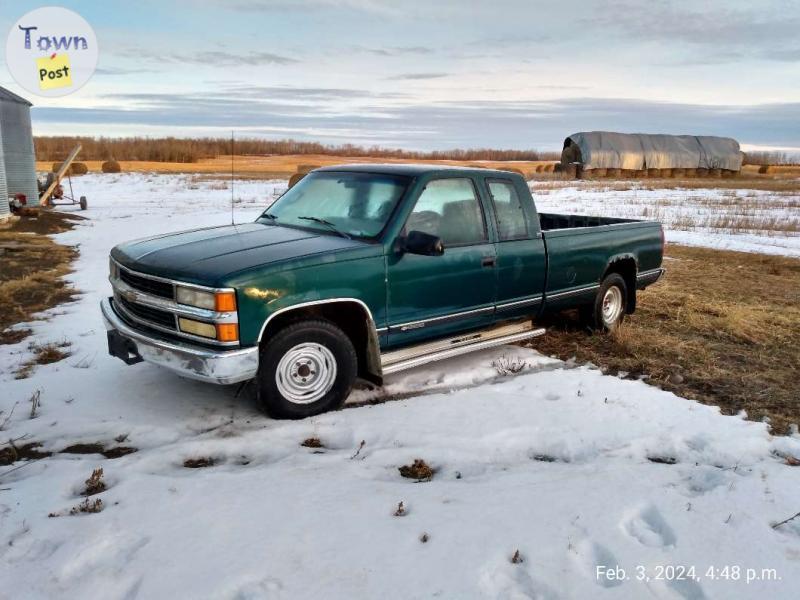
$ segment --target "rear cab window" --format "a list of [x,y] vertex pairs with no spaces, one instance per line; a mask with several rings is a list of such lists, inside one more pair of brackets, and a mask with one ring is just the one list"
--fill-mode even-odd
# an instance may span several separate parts
[[529,198],[520,194],[512,180],[499,178],[487,178],[485,182],[494,209],[499,241],[505,241],[525,239],[529,239],[538,233],[538,229],[535,225],[536,216]]

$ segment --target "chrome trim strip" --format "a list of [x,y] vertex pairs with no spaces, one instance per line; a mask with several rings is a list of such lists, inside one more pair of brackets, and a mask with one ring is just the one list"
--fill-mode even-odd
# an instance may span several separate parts
[[553,293],[545,295],[545,299],[558,299],[575,295],[579,295],[588,292],[596,290],[600,288],[600,284],[592,284],[594,285],[585,286],[576,289]]
[[304,302],[285,307],[278,310],[269,315],[262,326],[258,338],[258,344],[262,339],[265,330],[270,321],[278,315],[288,311],[310,306],[314,306],[331,303],[346,302],[354,302],[364,309],[369,319],[369,323],[373,330],[378,331],[375,324],[372,314],[368,306],[362,301],[358,299],[349,297],[342,297],[338,298],[333,298],[329,299]]
[[122,280],[109,277],[109,281],[114,291],[130,302],[173,313],[184,317],[217,323],[238,323],[238,315],[236,311],[224,312],[218,312],[182,304],[162,297],[151,295],[134,288]]
[[436,323],[442,321],[454,320],[471,315],[487,314],[494,311],[494,307],[484,307],[486,308],[475,309],[427,319],[393,325],[389,325],[389,331],[395,330],[406,331],[411,329],[415,329],[427,326],[429,324]]
[[388,332],[389,327],[383,327],[379,328],[376,328],[376,333],[381,334]]
[[512,343],[535,337],[541,336],[545,333],[545,329],[541,328],[474,343],[419,356],[389,365],[383,366],[383,373],[386,375],[398,372],[437,361],[509,343]]
[[639,272],[637,275],[637,279],[643,278],[647,278],[653,276],[661,277],[666,270],[663,268],[656,268],[658,269],[653,269],[645,271]]
[[112,257],[110,256],[110,260],[119,268],[140,277],[169,284],[212,292],[235,292],[235,288],[217,288],[190,283],[139,272],[122,265]]
[[526,299],[504,303],[496,306],[496,310],[502,310],[506,309],[520,306],[533,305],[541,303],[542,299],[542,295],[537,295]]
[[101,309],[107,330],[115,330],[125,338],[133,341],[140,356],[146,361],[169,369],[183,376],[211,383],[222,384],[231,384],[252,379],[258,371],[259,353],[257,346],[232,350],[217,350],[188,346],[147,337],[147,335],[132,328],[117,315],[110,300],[106,298],[101,301]]

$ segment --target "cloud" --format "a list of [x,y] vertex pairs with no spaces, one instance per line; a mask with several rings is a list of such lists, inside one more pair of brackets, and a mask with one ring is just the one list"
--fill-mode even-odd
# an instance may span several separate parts
[[435,52],[433,48],[424,46],[400,46],[381,48],[376,48],[356,46],[356,50],[365,52],[379,56],[384,56],[388,57],[408,55],[429,55]]
[[387,77],[386,80],[423,80],[443,78],[450,75],[447,73],[432,73],[412,73],[400,74],[395,76]]
[[[223,131],[232,129],[262,135],[326,140],[336,143],[364,141],[407,148],[436,149],[460,147],[494,147],[556,149],[567,135],[581,130],[606,130],[631,132],[725,135],[734,137],[743,143],[778,146],[800,147],[800,103],[766,104],[751,106],[717,106],[656,102],[629,99],[589,98],[513,102],[461,101],[384,105],[380,102],[341,105],[332,103],[330,98],[312,95],[311,107],[275,96],[269,98],[236,97],[224,92],[215,94],[131,94],[109,95],[105,99],[118,99],[124,104],[117,108],[93,108],[33,107],[34,129],[40,134],[53,124],[63,131],[65,124],[84,125],[96,124],[104,132],[113,131],[114,127],[140,125],[165,131]],[[363,98],[368,99],[371,93],[364,91]]]
[[231,10],[247,12],[273,12],[277,11],[310,12],[316,12],[323,9],[344,10],[382,15],[402,15],[402,9],[393,3],[382,0],[239,0],[235,2],[219,2],[223,7]]
[[684,4],[671,2],[633,2],[624,0],[600,7],[592,16],[582,20],[582,24],[596,28],[600,31],[610,31],[620,33],[623,39],[650,42],[658,41],[668,43],[674,51],[681,47],[675,43],[682,43],[693,58],[683,59],[681,63],[711,64],[738,61],[744,58],[795,62],[800,56],[797,32],[800,28],[800,11],[780,2],[773,2],[772,6],[756,5],[748,9],[730,9],[727,4],[701,3]]
[[266,64],[286,65],[298,63],[298,59],[261,51],[252,51],[247,53],[239,54],[223,51],[203,51],[192,54],[170,54],[165,57],[172,61],[190,64],[207,65],[218,67],[255,66]]
[[127,59],[134,59],[139,62],[146,61],[150,64],[163,66],[164,63],[181,64],[189,64],[218,67],[258,66],[267,64],[280,65],[288,65],[300,63],[299,59],[265,51],[256,51],[232,52],[224,50],[203,50],[196,52],[179,52],[172,50],[159,50],[133,45],[118,44],[110,50],[108,54]]

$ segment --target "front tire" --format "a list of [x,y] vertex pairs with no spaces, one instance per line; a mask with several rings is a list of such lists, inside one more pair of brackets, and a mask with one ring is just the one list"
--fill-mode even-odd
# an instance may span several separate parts
[[584,320],[591,328],[601,331],[613,331],[623,322],[627,309],[627,302],[628,296],[627,285],[623,277],[617,273],[610,273],[601,283],[593,304],[586,307],[582,310],[582,316]]
[[340,328],[328,321],[315,320],[296,323],[282,329],[267,341],[261,353],[256,383],[259,406],[269,415],[279,419],[299,419],[340,408],[349,394],[357,374],[357,357],[353,344]]

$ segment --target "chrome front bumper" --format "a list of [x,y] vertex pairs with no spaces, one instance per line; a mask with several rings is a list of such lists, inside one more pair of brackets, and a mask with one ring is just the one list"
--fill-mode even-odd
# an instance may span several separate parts
[[[259,355],[257,347],[232,350],[204,348],[176,342],[171,342],[152,337],[129,326],[114,310],[112,299],[108,298],[101,301],[101,309],[109,338],[109,353],[130,364],[143,360],[166,368],[186,377],[216,384],[231,384],[254,378],[257,372]],[[120,340],[124,345],[125,351],[120,353]]]

